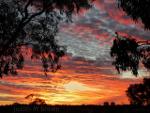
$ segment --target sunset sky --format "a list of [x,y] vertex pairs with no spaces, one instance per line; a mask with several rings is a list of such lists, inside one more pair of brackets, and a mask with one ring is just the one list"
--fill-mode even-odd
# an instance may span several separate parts
[[139,77],[135,77],[129,72],[125,72],[119,75],[115,69],[111,64],[112,60],[109,54],[110,48],[114,37],[114,32],[119,32],[125,35],[126,34],[131,35],[139,40],[149,40],[150,36],[150,32],[144,30],[142,23],[136,24],[130,18],[126,16],[124,12],[117,8],[115,0],[95,0],[93,8],[87,11],[83,11],[78,15],[73,15],[74,22],[69,24],[64,23],[60,25],[60,30],[58,36],[56,37],[61,45],[67,45],[67,54],[61,61],[62,65],[62,69],[55,73],[49,72],[47,78],[42,71],[41,62],[39,61],[31,61],[28,55],[26,57],[25,66],[23,70],[18,70],[19,74],[16,76],[4,76],[0,81],[0,104],[11,104],[15,102],[24,103],[29,103],[33,99],[24,99],[28,95],[33,94],[33,98],[41,98],[45,100],[47,104],[101,104],[106,101],[110,102],[114,101],[118,104],[125,104],[129,103],[127,98],[125,92],[129,85],[132,84],[141,82],[143,76],[147,76],[149,74],[145,69],[141,69],[139,73]]

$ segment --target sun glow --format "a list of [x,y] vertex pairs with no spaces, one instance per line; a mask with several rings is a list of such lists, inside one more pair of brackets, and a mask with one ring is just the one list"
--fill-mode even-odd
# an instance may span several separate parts
[[66,84],[64,84],[64,89],[67,91],[95,91],[98,89],[92,88],[86,85],[75,81],[72,81]]

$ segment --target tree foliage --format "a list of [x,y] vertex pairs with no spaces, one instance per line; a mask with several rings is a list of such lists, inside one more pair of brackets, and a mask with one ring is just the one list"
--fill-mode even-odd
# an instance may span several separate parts
[[115,66],[119,73],[120,73],[120,70],[123,71],[131,70],[132,71],[134,75],[138,75],[138,71],[140,63],[142,63],[143,64],[145,68],[149,70],[150,68],[150,43],[145,41],[142,42],[138,41],[137,41],[131,37],[120,36],[117,32],[116,35],[116,37],[111,48],[111,52],[110,53],[112,58],[113,56],[114,60],[113,65]]
[[[140,63],[142,63],[146,69],[150,70],[150,42],[148,41],[143,42],[137,41],[133,39],[130,37],[126,37],[118,38],[118,34],[116,37],[117,37],[114,41],[113,45],[111,49],[111,56],[115,58],[115,60],[113,63],[120,74],[120,70],[126,71],[127,70],[132,70],[133,74],[136,75],[138,74],[138,71]],[[127,14],[129,16],[135,21],[137,22],[137,21],[141,20],[144,25],[146,29],[150,29],[150,12],[150,1],[148,0],[117,0],[117,1],[119,8],[122,8]]]
[[136,105],[150,105],[150,78],[146,78],[142,81],[144,82],[140,84],[136,84],[130,85],[126,92],[128,97],[131,104]]
[[17,69],[22,69],[24,65],[24,60],[23,47],[29,47],[32,49],[32,53],[31,58],[37,58],[42,60],[44,70],[46,73],[49,69],[49,67],[53,71],[55,71],[60,68],[59,59],[63,56],[65,55],[65,48],[62,46],[58,45],[57,40],[56,42],[55,37],[58,31],[58,26],[61,21],[71,21],[72,15],[74,13],[78,13],[82,8],[86,9],[91,7],[91,2],[94,0],[0,0],[0,77],[2,77],[5,73],[5,75],[12,74],[17,74]]
[[124,10],[122,11],[124,11],[135,21],[141,20],[144,25],[146,29],[150,29],[150,20],[149,22],[150,18],[150,0],[117,0],[118,2],[118,6]]

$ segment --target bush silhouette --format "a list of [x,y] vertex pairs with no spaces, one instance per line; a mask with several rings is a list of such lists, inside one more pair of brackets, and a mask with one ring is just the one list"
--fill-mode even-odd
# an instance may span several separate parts
[[128,90],[126,92],[131,104],[136,105],[150,105],[150,78],[144,78],[143,83],[139,84],[134,84],[129,86]]

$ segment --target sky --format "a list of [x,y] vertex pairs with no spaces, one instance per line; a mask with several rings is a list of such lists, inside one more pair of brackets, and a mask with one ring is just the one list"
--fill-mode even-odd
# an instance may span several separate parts
[[[25,66],[23,70],[18,70],[19,74],[16,76],[6,76],[0,79],[0,104],[11,104],[15,102],[23,103],[27,103],[31,102],[35,98],[40,98],[45,100],[47,104],[65,104],[69,105],[92,104],[102,104],[107,101],[110,102],[115,102],[118,104],[128,104],[129,102],[125,92],[130,84],[138,83],[142,81],[142,77],[146,76],[150,73],[143,69],[140,69],[138,77],[134,77],[131,72],[126,72],[119,74],[112,65],[112,59],[109,54],[111,45],[114,38],[114,32],[118,32],[124,35],[128,34],[139,40],[149,40],[150,32],[144,30],[143,26],[140,22],[135,24],[122,10],[117,7],[115,0],[96,0],[93,7],[89,11],[84,11],[78,15],[73,15],[73,23],[68,24],[64,23],[60,25],[60,29],[58,34],[56,38],[59,44],[67,46],[67,52],[66,56],[61,59],[62,69],[57,71],[56,73],[48,72],[47,78],[42,71],[41,65],[40,61],[31,60],[27,54],[26,57]],[[24,98],[32,93],[32,98]],[[26,53],[31,53],[30,48]]]

